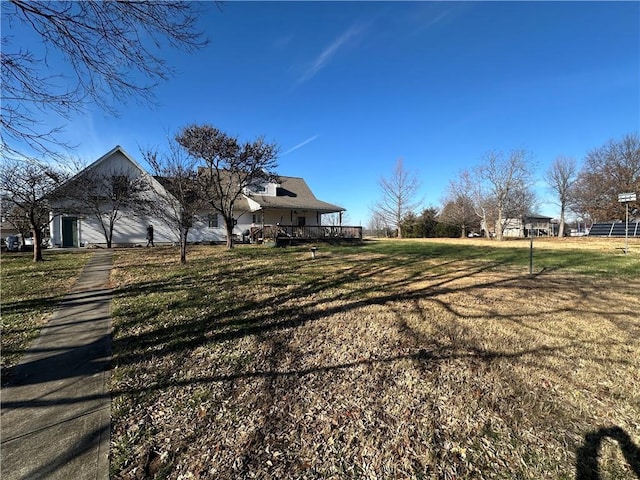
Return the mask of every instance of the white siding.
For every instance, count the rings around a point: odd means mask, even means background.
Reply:
[[[523,237],[523,225],[522,220],[513,218],[505,219],[505,224],[503,232],[503,236],[511,238],[519,238]]]
[[[198,242],[207,243],[211,242],[220,243],[226,241],[226,229],[223,218],[218,214],[218,227],[209,227],[209,223],[208,214],[201,214],[190,230],[188,238],[189,242]],[[236,225],[232,232],[240,237],[244,231],[250,230],[252,225],[252,213],[241,214]]]
[[[279,222],[282,225],[298,225],[298,217],[305,217],[305,226],[319,226],[321,223],[321,218],[319,223],[318,217],[321,217],[316,211],[305,211],[285,209],[287,210],[264,210],[264,225],[274,225]]]
[[[146,231],[149,224],[154,226],[154,243],[172,243],[177,242],[178,238],[168,227],[156,219],[145,217],[134,217],[129,214],[123,214],[123,216],[114,226],[112,241],[112,246],[127,246],[139,244],[146,245]],[[101,226],[95,217],[87,216],[77,218],[77,246],[106,245],[105,235]],[[53,218],[51,225],[51,240],[52,246],[62,246],[62,219],[67,215],[60,215]]]

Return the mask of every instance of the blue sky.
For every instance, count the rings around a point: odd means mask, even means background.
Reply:
[[[192,55],[169,51],[164,56],[178,74],[156,90],[158,106],[149,107],[130,102],[116,119],[94,108],[68,123],[65,136],[79,147],[76,154],[90,162],[118,144],[140,161],[140,147],[166,145],[166,137],[189,123],[209,123],[246,140],[262,135],[281,146],[278,174],[304,177],[318,198],[347,208],[349,224],[367,225],[370,207],[379,196],[377,179],[390,174],[398,158],[421,178],[423,206],[439,205],[448,184],[460,170],[477,164],[487,150],[528,149],[537,163],[538,193],[542,197],[541,212],[556,217],[559,209],[548,201],[541,177],[545,169],[559,154],[582,160],[588,151],[624,134],[640,131],[640,2],[408,2],[315,2],[228,2],[221,11],[211,5],[200,21],[211,42],[208,47]]]

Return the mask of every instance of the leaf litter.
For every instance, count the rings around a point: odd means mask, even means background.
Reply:
[[[151,271],[126,251],[118,255],[113,281],[119,286],[114,308],[114,355],[111,477],[116,478],[228,479],[461,478],[574,478],[578,451],[588,433],[613,424],[625,430],[637,444],[640,437],[640,320],[637,316],[640,300],[626,280],[614,281],[554,272],[531,278],[509,268],[486,268],[472,260],[449,269],[428,256],[419,262],[342,248],[325,249],[320,261],[308,262],[305,249],[261,250],[240,249],[231,255],[220,249],[202,247],[191,252],[188,270],[167,261],[175,252],[156,249],[147,262],[164,265]],[[631,468],[613,446],[604,445],[600,468],[609,473],[630,475]],[[150,296],[141,281],[156,292]],[[475,273],[460,276],[461,268]]]

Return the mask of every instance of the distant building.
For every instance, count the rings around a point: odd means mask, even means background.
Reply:
[[[506,220],[503,232],[503,237],[516,238],[522,238],[530,236],[528,235],[539,236],[552,236],[553,234],[552,217],[535,214],[531,214],[521,218],[510,218]]]

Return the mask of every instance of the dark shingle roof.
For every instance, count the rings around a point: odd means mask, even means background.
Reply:
[[[271,208],[280,208],[304,210],[313,210],[328,213],[343,211],[346,210],[339,206],[334,205],[317,199],[308,186],[304,179],[297,177],[291,177],[279,176],[279,185],[276,196],[269,196],[256,194],[246,195],[252,200],[259,204],[262,209]]]

